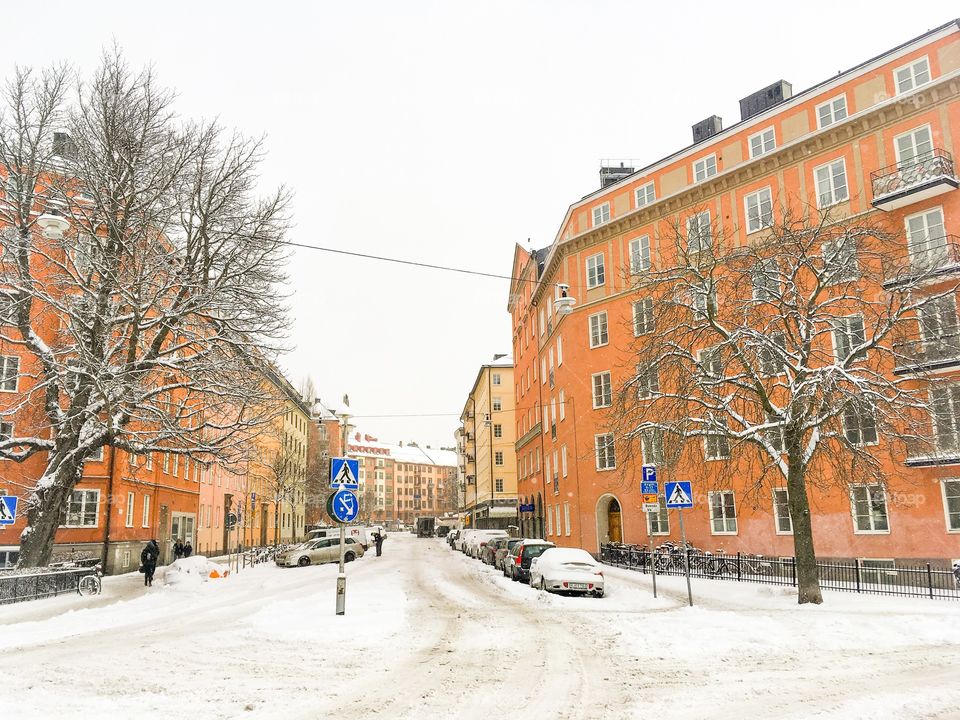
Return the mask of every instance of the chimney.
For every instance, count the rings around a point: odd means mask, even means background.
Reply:
[[[792,97],[792,85],[784,80],[780,80],[740,100],[741,121],[746,120]]]
[[[626,166],[624,162],[620,161],[618,166],[612,164],[613,161],[601,161],[600,176],[602,189],[621,180],[634,173],[634,168]]]
[[[54,132],[53,136],[52,153],[54,155],[66,158],[72,158],[76,157],[76,146],[67,132]]]
[[[717,134],[722,131],[722,119],[718,116],[714,115],[697,123],[692,126],[693,139],[693,143],[697,144]]]

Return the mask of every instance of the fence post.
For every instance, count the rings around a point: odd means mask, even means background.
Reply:
[[[932,600],[934,597],[931,564],[928,562],[926,565],[928,584],[929,592],[929,596]]]
[[[855,577],[856,583],[856,592],[861,593],[861,579],[860,562],[858,558],[854,558]]]
[[[796,561],[795,557],[790,560],[791,576],[791,580],[794,587],[796,586]]]
[[[741,552],[737,551],[737,562],[736,566],[737,570],[737,580],[740,581],[741,579]]]

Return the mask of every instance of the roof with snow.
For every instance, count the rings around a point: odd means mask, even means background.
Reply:
[[[456,452],[405,444],[385,443],[368,434],[360,432],[355,432],[349,437],[349,455],[381,457],[388,457],[398,462],[449,467],[456,467],[458,463]]]

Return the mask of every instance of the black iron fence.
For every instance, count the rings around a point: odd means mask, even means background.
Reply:
[[[64,593],[76,593],[80,578],[91,573],[90,567],[75,567],[64,569],[47,569],[43,571],[26,573],[16,572],[6,572],[0,573],[0,605],[55,596]]]
[[[796,565],[793,557],[775,557],[738,553],[734,555],[705,552],[690,547],[684,552],[679,546],[664,546],[652,552],[644,546],[613,543],[601,545],[600,562],[649,574],[654,566],[658,575],[685,575],[684,554],[689,565],[691,577],[730,580],[789,586],[796,586]],[[888,560],[855,560],[848,562],[817,562],[820,588],[871,594],[960,600],[960,583],[951,570],[935,567],[929,563],[917,566],[892,565]]]

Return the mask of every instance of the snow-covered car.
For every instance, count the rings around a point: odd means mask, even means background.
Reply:
[[[455,545],[455,549],[461,552],[466,552],[467,544],[472,534],[473,534],[477,531],[473,529],[465,529],[458,537]]]
[[[506,530],[477,530],[471,536],[468,542],[467,549],[467,555],[475,559],[479,559],[482,551],[488,542],[496,538],[505,538],[509,536]]]
[[[601,598],[604,593],[604,579],[602,567],[587,551],[577,548],[554,548],[543,551],[532,563],[530,569],[530,585],[541,590],[552,592],[593,595]]]
[[[340,548],[339,537],[335,538],[330,537],[309,540],[277,555],[276,564],[282,567],[304,566],[332,562],[339,562],[340,554]],[[347,537],[345,541],[344,560],[350,562],[364,555],[364,549],[361,543],[354,537]]]
[[[503,560],[503,571],[505,576],[515,581],[528,581],[532,561],[548,549],[556,547],[552,542],[538,539],[522,539]]]
[[[188,558],[177,559],[165,568],[163,579],[165,585],[174,586],[187,586],[200,584],[210,579],[223,578],[229,576],[229,568],[211,561],[204,556],[195,555]]]
[[[500,570],[504,570],[504,562],[511,552],[522,540],[521,538],[509,538],[504,541],[499,542],[495,553],[494,564],[495,569]]]

